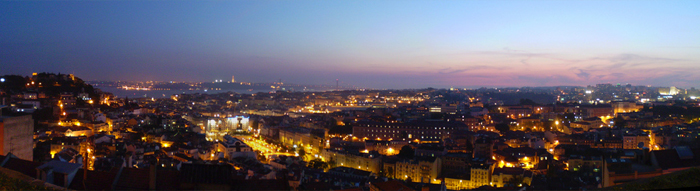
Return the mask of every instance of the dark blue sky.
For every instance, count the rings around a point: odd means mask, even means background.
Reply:
[[[700,34],[700,1],[570,1],[449,1],[115,1],[0,2],[0,74],[15,74],[28,75],[32,72],[52,72],[71,73],[88,80],[141,80],[212,81],[216,79],[229,79],[234,74],[239,81],[270,82],[281,78],[286,82],[312,84],[334,84],[336,79],[348,84],[379,88],[405,88],[440,87],[584,85],[609,82],[648,85],[700,86]]]

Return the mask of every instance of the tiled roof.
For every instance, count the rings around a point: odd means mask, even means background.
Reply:
[[[413,189],[407,186],[396,180],[392,180],[390,181],[384,182],[380,182],[372,183],[372,186],[376,187],[378,190],[385,191],[409,191],[413,190]]]
[[[141,169],[137,168],[124,168],[118,179],[117,183],[115,187],[116,190],[149,190],[149,184],[150,174],[149,169],[145,168]]]
[[[495,168],[493,173],[494,175],[501,174],[519,175],[523,175],[525,174],[525,170],[521,168],[509,168],[505,167],[507,168]]]
[[[237,179],[232,182],[231,181],[232,186],[231,190],[290,190],[289,184],[286,180],[282,179],[262,180],[243,180]]]
[[[22,173],[29,176],[33,178],[37,178],[37,173],[36,168],[42,164],[38,162],[24,160],[17,158],[10,158],[6,164],[3,167]]]
[[[37,167],[37,168],[41,169],[46,168],[52,168],[54,172],[62,173],[65,174],[69,174],[75,172],[83,165],[75,163],[62,162],[58,160],[52,160],[50,161]]]
[[[69,189],[78,190],[110,190],[113,182],[116,177],[118,168],[111,171],[87,171],[87,176],[84,176],[84,170],[79,170],[76,174],[72,182],[69,187]],[[84,181],[83,177],[87,177],[86,181]]]
[[[227,184],[232,178],[232,173],[233,167],[226,164],[222,165],[202,164],[190,164],[182,163],[180,169],[181,174],[180,181],[186,183],[195,183],[218,184]]]
[[[660,150],[652,151],[652,153],[656,158],[657,163],[658,161],[658,166],[664,169],[680,168],[687,167],[700,166],[700,149],[695,149],[691,150],[694,156],[691,158],[682,159],[679,155],[675,149],[671,149],[667,150]]]

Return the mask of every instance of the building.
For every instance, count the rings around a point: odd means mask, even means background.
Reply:
[[[311,153],[319,153],[324,146],[323,142],[323,138],[312,134],[312,130],[305,128],[288,128],[284,129],[279,129],[279,139],[282,144],[291,147],[298,148],[302,148]]]
[[[442,162],[440,158],[434,157],[427,157],[423,158],[417,157],[419,159],[413,160],[405,160],[397,161],[395,165],[395,173],[393,178],[407,180],[409,179],[413,182],[419,182],[426,183],[439,184],[442,182],[438,178],[441,172],[441,168]]]
[[[493,148],[494,144],[492,140],[490,138],[486,137],[481,137],[477,139],[476,139],[474,143],[473,156],[475,158],[489,158],[494,155],[493,154]]]
[[[472,189],[470,186],[471,180],[470,182],[469,176],[461,174],[451,173],[449,173],[444,175],[445,186],[447,190],[463,190]]]
[[[641,179],[649,178],[657,176],[662,175],[662,169],[649,166],[645,166],[634,163],[632,161],[625,159],[614,159],[605,159],[603,166],[603,174],[602,187],[606,187],[613,186],[630,182]]]
[[[390,181],[384,182],[380,182],[372,183],[370,186],[370,191],[400,191],[398,190],[405,191],[411,191],[415,190],[411,188],[396,180],[392,180]]]
[[[383,155],[389,156],[398,154],[400,150],[403,146],[408,145],[408,141],[398,140],[386,141],[366,140],[365,143],[365,149],[368,151],[376,151]]]
[[[235,117],[219,118],[217,117],[209,118],[204,125],[204,129],[206,133],[206,137],[210,140],[214,140],[221,139],[225,135],[231,134],[237,131],[245,131],[249,130],[249,117],[241,116],[233,116]]]
[[[652,136],[645,134],[647,133],[628,133],[630,134],[625,134],[623,137],[623,149],[640,149],[640,143],[642,147],[650,147],[651,137]]]
[[[470,180],[469,188],[474,189],[486,185],[490,185],[492,181],[492,176],[496,165],[489,160],[485,158],[476,158],[472,160],[470,172]]]
[[[491,185],[495,187],[505,187],[503,186],[519,187],[531,184],[532,180],[533,174],[532,172],[521,168],[495,168],[493,172]]]
[[[442,172],[446,174],[460,174],[466,172],[468,172],[470,168],[470,164],[472,157],[470,154],[464,153],[450,153],[442,157],[442,162],[443,160],[442,169],[443,167]]]
[[[569,171],[578,171],[584,168],[591,169],[595,172],[597,172],[601,170],[603,163],[603,158],[599,156],[585,156],[573,155],[568,157],[568,161],[567,166],[568,164]]]
[[[600,105],[587,105],[577,106],[578,108],[574,111],[579,111],[576,113],[578,113],[584,118],[597,117],[601,117],[610,118],[610,116],[614,116],[614,111],[612,105],[602,104]]]
[[[668,174],[674,172],[680,171],[695,167],[700,167],[700,149],[691,149],[686,146],[678,146],[673,149],[663,150],[659,150],[651,151],[651,162],[654,167],[660,168],[663,170],[663,174]]]
[[[76,105],[76,98],[73,94],[65,92],[60,94],[59,106],[62,108],[74,108]]]
[[[619,102],[614,102],[611,104],[614,110],[614,116],[615,116],[619,113],[628,113],[637,112],[642,109],[643,109],[644,106],[642,105],[637,105],[637,103],[633,102],[625,101],[621,101]]]
[[[340,151],[328,149],[321,150],[321,156],[324,161],[328,161],[335,162],[336,166],[343,167],[347,167],[367,171],[377,174],[380,172],[382,165],[381,155],[377,152],[361,153],[356,153],[344,151]]]
[[[539,162],[539,154],[537,149],[526,147],[522,147],[520,148],[508,148],[501,150],[495,151],[492,159],[499,161],[498,166],[501,167],[518,167],[526,169],[534,169]]]
[[[439,157],[444,155],[448,153],[448,151],[446,147],[441,143],[422,143],[417,145],[416,144],[415,152],[415,156],[422,157]]]
[[[476,158],[469,161],[471,167],[461,172],[457,173],[453,171],[444,173],[445,186],[449,190],[455,190],[476,189],[482,186],[489,185],[492,183],[492,175],[495,165],[489,160],[485,158]]]
[[[658,88],[658,90],[659,94],[664,95],[676,95],[680,92],[676,87],[672,86],[673,87],[664,87]]]
[[[217,142],[216,146],[216,150],[211,153],[218,153],[221,159],[222,157],[230,160],[234,158],[239,157],[255,158],[256,154],[251,147],[250,147],[242,141],[229,135],[224,135],[224,141]]]
[[[96,134],[100,132],[106,132],[111,133],[113,129],[111,127],[108,123],[100,122],[91,122],[85,124],[87,128],[91,129],[93,132],[93,134]]]
[[[0,153],[6,155],[10,152],[21,159],[32,161],[33,159],[33,139],[34,121],[31,114],[25,114],[17,113],[7,115],[3,114],[0,118]]]
[[[359,123],[353,127],[353,135],[359,138],[375,140],[391,140],[395,139],[406,140],[413,140],[417,139],[422,140],[438,140],[450,137],[460,130],[467,130],[468,126],[463,123],[457,122],[431,121],[420,121],[422,122],[398,123],[389,123],[367,122]]]

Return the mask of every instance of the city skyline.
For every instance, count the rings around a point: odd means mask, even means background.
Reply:
[[[28,75],[34,72],[50,72],[73,73],[86,80],[181,81],[211,81],[236,76],[236,81],[273,82],[278,79],[299,84],[334,84],[335,78],[347,84],[370,88],[481,87],[564,86],[582,86],[603,83],[661,86],[700,87],[700,75],[693,72],[700,68],[700,36],[694,34],[700,27],[700,13],[694,10],[700,3],[695,1],[432,1],[399,2],[395,1],[233,1],[117,2],[65,1],[61,2],[0,2],[1,34],[4,38],[0,44],[6,51],[1,52],[0,61],[4,67],[0,74]]]

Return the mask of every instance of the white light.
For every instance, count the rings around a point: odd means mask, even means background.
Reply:
[[[0,78],[0,82],[5,82],[5,78]]]

